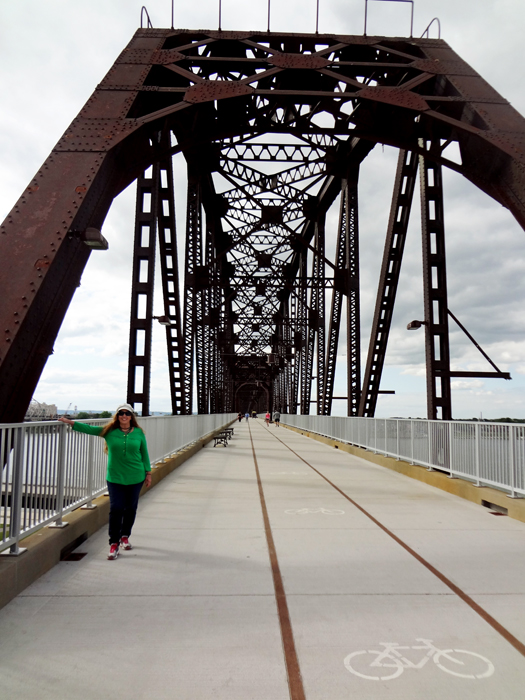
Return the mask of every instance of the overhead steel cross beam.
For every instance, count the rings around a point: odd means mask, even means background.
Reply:
[[[335,157],[351,143],[384,143],[423,155],[419,143],[438,139],[441,145],[456,142],[462,157],[459,164],[447,159],[447,148],[436,154],[436,164],[453,168],[506,207],[525,227],[525,120],[442,40],[259,32],[222,32],[202,30],[141,29],[135,34],[22,195],[0,229],[0,259],[8,263],[10,274],[3,276],[0,289],[0,421],[22,420],[89,256],[87,228],[101,229],[112,200],[152,164],[182,152],[200,182],[217,172],[226,139],[265,138],[268,144],[282,144],[283,135],[298,140],[288,153],[289,161],[303,158],[298,141],[316,139],[324,147],[336,142]],[[236,352],[236,324],[232,288],[234,253],[230,253],[217,272],[223,286],[218,332],[210,333],[206,321],[203,342],[211,342],[204,356],[198,356],[199,372],[209,373],[202,357],[223,356],[224,382],[231,381],[230,398],[246,377],[264,376],[265,387],[274,382],[276,369],[263,369],[258,355],[237,368]],[[215,182],[197,199],[214,222],[214,244],[217,257],[229,246],[227,226],[221,230],[224,204],[214,196],[220,192]],[[315,205],[320,213],[324,191],[340,192],[340,177],[327,150],[324,185],[321,181]],[[282,304],[289,299],[299,265],[300,249],[296,249],[282,280]],[[192,339],[205,316],[210,293],[200,288],[194,295],[196,319],[191,321]],[[193,388],[187,351],[185,360],[185,411]],[[210,376],[202,379],[201,403],[218,387]],[[315,233],[309,223],[295,231],[309,246]],[[282,188],[289,187],[287,198],[294,202],[293,182],[282,180]],[[183,312],[188,322],[195,312],[188,305]],[[198,252],[189,260],[198,266]]]

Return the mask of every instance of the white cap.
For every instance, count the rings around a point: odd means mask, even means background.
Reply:
[[[132,413],[133,414],[135,414],[135,412],[131,405],[130,405],[127,403],[126,403],[118,406],[115,412],[116,413],[117,413],[121,410],[126,410]]]

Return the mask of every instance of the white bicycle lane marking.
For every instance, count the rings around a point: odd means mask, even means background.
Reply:
[[[313,508],[291,509],[285,510],[285,514],[296,515],[316,514],[333,515],[344,515],[345,511],[337,509],[328,509],[320,507],[321,508]]]
[[[491,661],[478,653],[461,649],[438,649],[430,639],[416,638],[422,644],[411,646],[400,645],[396,642],[378,643],[382,650],[361,650],[350,653],[344,660],[344,664],[348,671],[361,678],[369,680],[392,680],[400,676],[405,669],[421,670],[431,658],[440,670],[459,678],[472,680],[488,678],[493,675],[495,668]],[[400,651],[413,650],[427,652],[417,661],[412,661]]]

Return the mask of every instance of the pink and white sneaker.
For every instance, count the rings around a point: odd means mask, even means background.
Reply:
[[[113,560],[117,558],[119,554],[119,544],[117,543],[113,543],[115,544],[111,544],[109,553],[107,559],[109,560]]]
[[[122,536],[120,542],[120,547],[124,550],[129,550],[133,549],[133,547],[129,540],[127,536]]]

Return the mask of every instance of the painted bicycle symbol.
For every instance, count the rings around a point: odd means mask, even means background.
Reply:
[[[345,511],[336,509],[327,509],[322,507],[320,508],[309,509],[307,508],[297,509],[293,509],[285,510],[285,514],[297,515],[314,514],[321,513],[327,515],[343,515]]]
[[[431,658],[439,669],[456,677],[468,679],[482,679],[490,677],[494,672],[494,666],[488,659],[474,652],[460,649],[438,649],[430,639],[416,638],[420,645],[408,646],[402,646],[397,643],[379,643],[383,650],[362,650],[353,652],[344,659],[344,664],[348,671],[362,678],[369,680],[391,680],[400,676],[405,669],[422,669]],[[413,662],[399,651],[408,649],[426,651],[425,655],[417,662]]]

